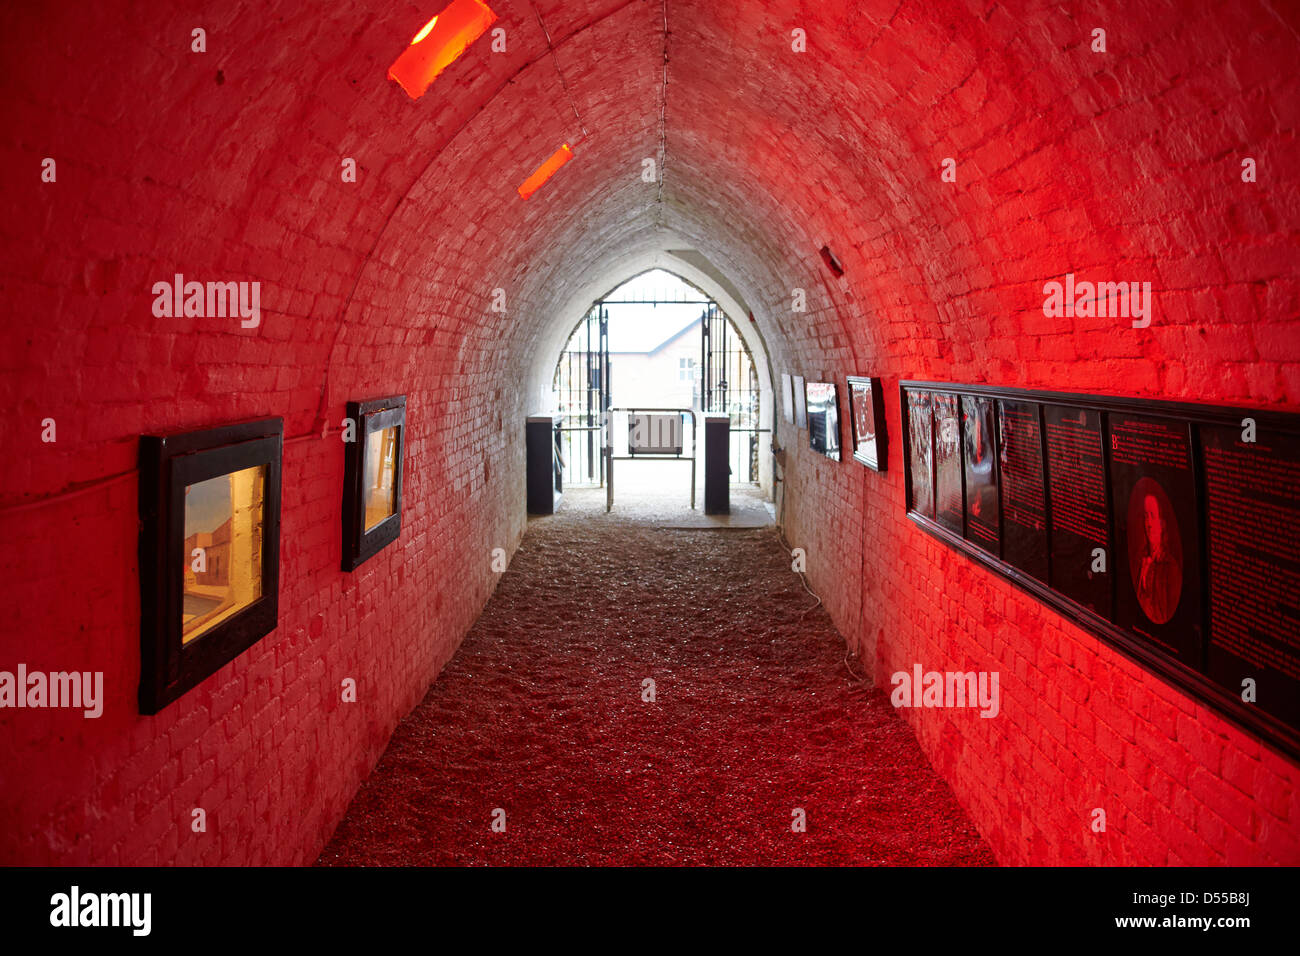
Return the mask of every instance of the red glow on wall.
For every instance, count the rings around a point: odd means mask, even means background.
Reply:
[[[412,99],[418,99],[442,71],[464,52],[498,17],[482,0],[454,0],[451,4],[434,17],[415,35],[410,44],[390,67],[388,77],[397,82]]]
[[[573,157],[573,151],[569,144],[565,143],[556,151],[518,187],[518,192],[521,197],[526,200],[552,176],[561,167]]]

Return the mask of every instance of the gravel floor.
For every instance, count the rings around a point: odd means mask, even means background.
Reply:
[[[803,615],[812,604],[773,529],[680,530],[661,527],[670,507],[620,505],[608,516],[593,497],[554,516],[536,520],[482,615],[419,707],[399,725],[376,770],[361,788],[318,863],[322,865],[643,864],[992,864],[992,856],[883,694],[854,679],[845,663],[845,644],[821,607]],[[792,830],[796,809],[804,812],[806,832]],[[655,701],[642,701],[646,679],[654,680]],[[504,811],[505,832],[491,828],[497,809]]]

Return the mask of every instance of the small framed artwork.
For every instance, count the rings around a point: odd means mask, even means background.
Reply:
[[[872,469],[882,472],[886,470],[887,460],[887,439],[882,386],[878,378],[849,376],[847,380],[850,396],[851,427],[854,442],[853,455],[854,459]]]
[[[793,386],[791,377],[789,373],[782,373],[781,378],[783,405],[783,416],[786,423],[794,424],[794,407]]]
[[[812,449],[836,461],[840,460],[840,435],[837,385],[829,382],[806,382],[806,408],[810,445]]]
[[[271,418],[206,430],[165,436],[143,436],[140,447],[140,489],[141,676],[139,702],[142,714],[157,713],[276,628],[278,612],[279,540],[283,419]]]
[[[807,428],[807,414],[805,384],[804,378],[796,375],[793,379],[794,403],[794,423],[797,428]]]
[[[348,404],[347,412],[355,427],[355,440],[345,443],[342,570],[352,571],[397,539],[401,528],[404,429],[406,409],[405,395]]]

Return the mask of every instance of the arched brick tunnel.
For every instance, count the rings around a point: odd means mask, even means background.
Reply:
[[[3,345],[4,462],[0,530],[6,600],[0,666],[104,672],[103,712],[0,710],[0,861],[27,863],[307,863],[317,858],[396,727],[438,677],[499,582],[488,553],[514,552],[526,530],[523,420],[548,402],[551,372],[567,334],[592,300],[648,265],[692,264],[750,312],[772,370],[840,384],[847,374],[882,378],[887,428],[899,437],[899,381],[922,380],[1295,411],[1300,404],[1300,284],[1297,280],[1297,13],[1291,4],[865,2],[780,4],[758,0],[491,0],[506,47],[483,35],[415,100],[386,77],[388,67],[435,10],[410,3],[139,4],[110,0],[90,6],[8,5],[0,15],[4,94]],[[884,473],[818,456],[779,414],[786,539],[806,551],[809,583],[877,686],[911,665],[1002,673],[1001,720],[945,708],[898,711],[1001,864],[1300,863],[1300,774],[1295,759],[923,530],[906,516],[903,442],[892,439]],[[284,417],[279,613],[274,630],[159,714],[140,716],[139,438],[271,416]],[[349,400],[407,395],[406,470],[401,538],[352,574],[340,571],[341,426]],[[1145,330],[1115,319],[1045,316],[1043,284],[1066,274],[1152,283],[1153,319]],[[154,282],[186,279],[261,282],[261,323],[154,314]],[[575,157],[526,202],[515,189],[564,142]],[[196,838],[189,813],[202,806],[218,838]],[[357,680],[357,703],[340,703],[339,681]],[[1107,807],[1107,832],[1089,830],[1094,807]]]

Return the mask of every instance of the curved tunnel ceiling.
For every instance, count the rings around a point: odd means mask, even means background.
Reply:
[[[407,380],[433,346],[529,390],[550,374],[540,357],[586,287],[616,284],[634,262],[671,248],[694,248],[733,283],[752,309],[776,367],[798,366],[808,373],[880,366],[918,378],[962,367],[969,378],[1050,386],[1079,323],[1041,316],[1043,281],[1104,263],[1120,278],[1153,279],[1173,320],[1116,349],[1115,361],[1145,362],[1133,389],[1185,395],[1189,378],[1160,380],[1157,359],[1175,352],[1191,371],[1220,376],[1219,355],[1178,325],[1224,304],[1206,293],[1203,275],[1235,287],[1278,278],[1271,309],[1293,315],[1297,290],[1274,255],[1222,257],[1217,250],[1246,223],[1258,248],[1288,245],[1297,216],[1261,191],[1234,198],[1231,215],[1205,215],[1235,176],[1243,149],[1278,167],[1294,141],[1293,120],[1260,129],[1238,102],[1266,81],[1252,64],[1275,61],[1295,27],[1263,2],[1223,13],[1109,3],[1082,11],[1051,3],[981,6],[947,0],[787,5],[770,0],[731,4],[694,0],[494,0],[507,51],[481,37],[415,102],[385,76],[388,66],[434,9],[357,0],[320,7],[283,3],[226,16],[110,2],[79,10],[3,11],[3,62],[13,78],[9,163],[29,165],[52,153],[63,163],[58,196],[7,195],[9,222],[86,220],[70,266],[103,301],[61,318],[73,332],[43,373],[52,386],[75,375],[104,313],[147,309],[149,283],[173,273],[263,279],[267,348],[290,343],[304,372],[286,427],[304,434],[347,397],[327,384],[339,365],[364,366],[372,381]],[[575,143],[576,157],[527,202],[515,188],[564,141]],[[1182,67],[1210,56],[1178,37],[1222,37],[1212,76],[1170,86]],[[52,254],[14,238],[13,275],[42,275]],[[1111,24],[1111,53],[1098,57],[1087,44],[1095,23]],[[1246,379],[1228,379],[1224,398],[1267,395]],[[848,270],[838,279],[820,261],[827,244]],[[87,441],[121,439],[111,426],[88,423]],[[507,292],[507,320],[488,311],[496,288]],[[187,49],[195,26],[208,29],[207,53]],[[356,158],[358,182],[340,182],[341,158]],[[643,159],[655,159],[661,182],[642,182]],[[806,290],[808,313],[790,310],[793,289]],[[946,157],[956,159],[957,182],[940,177]],[[806,32],[806,51],[792,49],[792,30]],[[196,373],[195,389],[219,387]],[[247,412],[233,393],[229,413]]]

